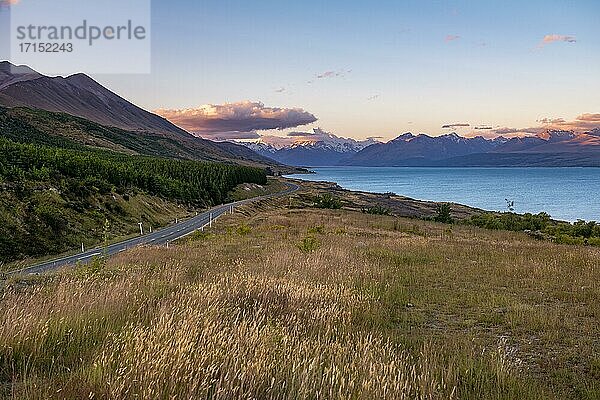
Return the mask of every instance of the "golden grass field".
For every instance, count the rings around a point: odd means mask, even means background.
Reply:
[[[340,210],[288,209],[286,199],[256,208],[259,214],[241,213],[221,218],[212,232],[196,234],[169,248],[136,248],[106,261],[45,277],[8,280],[0,301],[0,376],[2,397],[18,399],[583,399],[600,399],[600,248],[564,246],[531,239],[523,234],[491,231]]]

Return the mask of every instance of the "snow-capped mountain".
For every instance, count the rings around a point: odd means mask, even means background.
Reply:
[[[487,139],[481,136],[473,137],[462,137],[455,133],[438,136],[431,136],[424,134],[405,133],[386,143],[371,139],[364,141],[341,138],[321,130],[317,129],[311,133],[292,133],[286,137],[263,137],[260,142],[244,144],[260,154],[288,165],[301,166],[333,166],[337,165],[362,166],[600,166],[600,130],[597,129],[587,133],[579,133],[568,131],[549,130],[533,136],[505,138],[501,136],[491,139]]]
[[[272,136],[263,136],[259,141],[241,143],[259,154],[288,165],[301,166],[329,166],[338,165],[355,154],[369,146],[380,142],[373,138],[361,141],[349,138],[342,138],[317,128],[310,132],[291,132],[286,137]]]
[[[406,133],[389,142],[377,144],[368,147],[341,162],[345,165],[360,166],[560,166],[564,165],[585,166],[600,166],[600,138],[594,130],[588,133],[577,133],[570,131],[549,130],[536,136],[506,138],[501,136],[493,139],[487,139],[481,136],[470,138],[460,136],[455,133],[434,137],[423,134],[416,135]]]

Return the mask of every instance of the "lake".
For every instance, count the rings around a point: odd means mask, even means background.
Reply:
[[[546,212],[556,219],[575,221],[579,219],[600,221],[600,168],[429,168],[407,167],[320,167],[311,169],[317,174],[303,175],[290,175],[289,177],[306,180],[335,182],[346,189],[380,193],[391,192],[416,199],[444,202],[453,202],[493,211],[507,211],[507,199],[515,202],[515,213],[530,213]]]

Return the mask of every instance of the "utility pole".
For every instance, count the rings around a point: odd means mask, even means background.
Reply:
[[[143,223],[141,222],[137,223],[139,224],[140,230],[140,235],[143,235]]]
[[[82,243],[81,246],[81,252],[84,253],[85,252],[84,243]]]
[[[209,218],[209,227],[212,228],[213,217],[213,213],[210,213]]]

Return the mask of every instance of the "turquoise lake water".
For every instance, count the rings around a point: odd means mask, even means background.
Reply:
[[[407,167],[321,167],[312,169],[317,174],[303,175],[290,175],[290,177],[306,180],[335,182],[347,189],[380,193],[391,192],[421,200],[454,202],[494,211],[507,211],[506,198],[515,202],[515,211],[519,213],[531,212],[536,213],[544,211],[557,219],[572,221],[579,219],[600,221],[600,168],[429,168]]]

